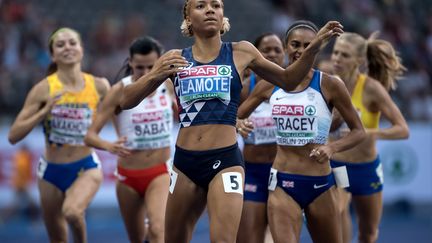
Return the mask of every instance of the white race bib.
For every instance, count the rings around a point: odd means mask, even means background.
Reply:
[[[201,100],[208,100],[216,98],[221,100],[224,104],[228,105],[231,98],[230,93],[232,74],[231,66],[225,65],[204,65],[200,66],[192,67],[189,69],[185,69],[177,74],[176,79],[176,91],[179,98],[180,104],[184,109],[190,106],[195,102]]]
[[[226,173],[222,173],[222,178],[224,187],[224,191],[227,193],[238,193],[243,195],[243,179],[241,173],[237,172],[224,172]]]
[[[84,145],[84,138],[90,125],[92,121],[92,110],[86,107],[70,107],[63,105],[57,105],[51,110],[50,129],[51,129],[49,137],[50,142],[61,144]]]

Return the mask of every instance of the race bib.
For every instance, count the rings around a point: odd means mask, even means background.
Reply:
[[[220,99],[224,104],[228,105],[231,98],[230,93],[232,74],[231,66],[223,65],[201,65],[203,66],[192,67],[188,69],[185,69],[177,74],[176,79],[176,91],[179,98],[180,104],[183,108],[187,108],[195,102],[201,100]]]
[[[274,120],[275,124],[277,128],[277,143],[283,145],[302,146],[308,143],[313,141],[317,137],[318,131],[318,122],[315,116],[316,112],[316,108],[311,105],[305,107],[301,105],[274,105],[272,109],[272,116]]]
[[[237,172],[224,172],[226,173],[222,173],[222,178],[223,182],[224,190],[226,193],[238,193],[243,195],[243,179],[241,173]]]
[[[264,144],[275,143],[276,141],[276,128],[273,119],[270,117],[263,117],[261,118],[252,118],[251,120],[254,125],[254,129],[250,137],[251,143],[256,144],[254,145]]]
[[[173,169],[171,169],[169,170],[170,180],[169,191],[172,195],[174,191],[174,190],[178,175]]]
[[[131,118],[131,122],[133,129],[132,135],[125,144],[126,147],[134,149],[155,149],[159,148],[168,147],[171,145],[171,133],[172,125],[171,118],[172,114],[167,111],[157,111],[153,112],[148,112],[138,113],[132,114]]]
[[[268,189],[272,191],[274,191],[276,189],[277,183],[277,170],[273,168],[271,168],[270,173],[268,185]]]
[[[38,178],[41,178],[42,179],[45,173],[46,169],[48,165],[47,161],[43,158],[41,157],[39,160],[37,168],[37,174]]]
[[[92,120],[92,110],[88,108],[86,104],[81,105],[73,104],[62,104],[54,107],[51,112],[50,126],[51,130],[50,131],[49,140],[54,143],[63,144],[80,145],[84,145],[83,141],[88,129],[91,124]]]

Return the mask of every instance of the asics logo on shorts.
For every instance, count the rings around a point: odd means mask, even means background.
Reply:
[[[318,189],[326,186],[330,183],[327,183],[319,185],[314,184],[314,187],[313,185],[314,189]]]
[[[216,160],[212,167],[214,169],[216,169],[220,166],[221,162],[220,160]]]

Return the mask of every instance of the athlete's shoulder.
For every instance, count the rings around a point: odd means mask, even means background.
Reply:
[[[254,51],[252,50],[256,49],[254,45],[248,41],[243,40],[243,41],[236,42],[232,42],[232,47],[234,51]]]
[[[364,85],[364,91],[365,93],[374,94],[376,95],[383,92],[387,92],[382,84],[377,80],[371,77],[367,76],[366,77]]]
[[[123,89],[125,86],[122,81],[123,80],[119,80],[119,81],[115,83],[115,84],[111,86],[110,91],[111,92],[115,93],[119,93],[123,91]]]
[[[28,95],[30,97],[33,99],[41,101],[46,100],[49,96],[50,90],[50,86],[48,80],[45,78],[35,84],[31,89]]]
[[[49,93],[49,83],[47,77],[37,82],[32,88],[32,90],[37,91],[38,93],[40,92],[45,93]]]
[[[344,82],[341,78],[335,75],[332,75],[322,72],[321,87],[324,97],[330,101],[332,101],[334,98],[339,97],[343,94],[347,94],[348,96],[348,91]]]
[[[108,80],[104,77],[99,77],[93,76],[94,78],[95,85],[96,89],[100,96],[104,97],[110,88],[110,84]]]
[[[345,84],[343,80],[338,76],[337,75],[333,75],[323,72],[321,72],[322,74],[321,82],[325,85],[334,86],[345,86]]]

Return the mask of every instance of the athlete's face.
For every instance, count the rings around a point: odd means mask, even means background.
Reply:
[[[202,34],[206,36],[210,35],[214,35],[215,33],[219,33],[222,28],[224,13],[223,8],[223,4],[221,0],[190,0],[188,7],[188,15],[186,20],[192,27],[194,33]]]
[[[286,52],[288,56],[289,62],[291,64],[298,60],[304,51],[307,47],[312,41],[315,37],[316,33],[310,29],[304,28],[299,28],[291,31],[288,38],[286,45]]]
[[[63,30],[56,34],[53,38],[52,44],[51,49],[52,47],[52,54],[51,52],[53,62],[60,64],[67,64],[65,65],[71,64],[80,63],[83,57],[83,49],[81,43],[80,37],[75,31],[69,30]]]
[[[157,51],[153,51],[145,55],[141,54],[133,54],[129,62],[129,64],[132,70],[133,74],[133,80],[135,80],[144,75],[150,72],[154,64],[157,60],[159,57]]]
[[[265,36],[261,41],[258,47],[258,49],[265,58],[281,66],[283,64],[284,58],[283,45],[280,39],[275,35],[268,35],[270,36]]]
[[[338,39],[334,45],[331,57],[331,62],[332,60],[334,74],[344,77],[350,73],[360,65],[360,58],[356,55],[356,51],[355,46],[347,41],[342,39]]]

